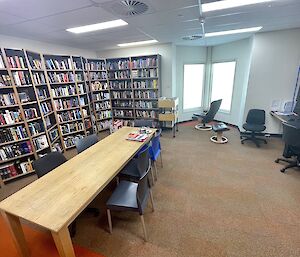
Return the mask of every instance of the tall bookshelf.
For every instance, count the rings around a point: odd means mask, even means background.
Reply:
[[[92,104],[93,114],[93,118],[96,130],[96,131],[100,132],[109,129],[111,124],[112,116],[110,90],[108,84],[108,80],[106,66],[106,61],[103,59],[87,59],[86,64],[87,76],[89,85],[90,93],[90,97]]]
[[[55,115],[58,126],[58,130],[64,150],[67,150],[75,147],[75,138],[81,138],[89,134],[92,128],[91,121],[88,95],[85,83],[83,66],[81,57],[50,55],[43,55],[47,74],[47,80],[50,88],[52,101],[53,101]]]

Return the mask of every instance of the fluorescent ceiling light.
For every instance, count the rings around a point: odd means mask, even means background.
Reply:
[[[224,35],[237,34],[250,32],[254,32],[258,31],[263,28],[261,27],[254,27],[250,28],[238,29],[234,30],[222,31],[217,32],[205,33],[205,37],[211,37]]]
[[[142,41],[127,43],[118,44],[119,47],[123,47],[134,46],[143,45],[156,43],[159,41],[155,40],[148,40],[146,41]]]
[[[213,2],[210,3],[202,4],[202,10],[203,12],[207,12],[225,9],[243,6],[256,4],[274,1],[275,0],[225,0],[221,1]]]
[[[119,19],[117,20],[116,20],[100,23],[88,25],[77,27],[66,29],[66,31],[78,34],[79,33],[83,33],[90,32],[94,31],[107,29],[117,27],[128,25],[128,23],[120,19]]]

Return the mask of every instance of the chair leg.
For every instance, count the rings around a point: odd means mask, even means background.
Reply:
[[[142,225],[144,234],[144,238],[147,243],[148,239],[148,238],[145,224],[143,215],[140,215]]]
[[[154,203],[152,190],[150,188],[150,197],[152,208],[153,213],[155,210]]]
[[[152,184],[154,187],[155,183],[155,180],[153,170],[151,165],[150,170],[151,168],[151,174]]]
[[[155,175],[157,181],[158,174],[156,162],[155,160],[153,163],[155,170]]]
[[[77,225],[76,224],[76,220],[75,220],[70,224],[69,228],[70,236],[73,238],[76,234],[76,229]]]
[[[163,161],[162,156],[162,152],[160,152],[160,154],[161,166],[163,169]]]
[[[107,209],[107,214],[109,227],[109,231],[112,235],[112,224],[111,213],[109,209]]]
[[[291,168],[298,167],[297,162],[293,162],[295,163],[291,163],[280,170],[283,174],[287,169]]]

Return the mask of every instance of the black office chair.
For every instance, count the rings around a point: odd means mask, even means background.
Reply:
[[[295,160],[291,160],[280,158],[276,159],[275,162],[278,163],[281,161],[289,163],[289,164],[280,170],[283,174],[288,168],[300,167],[300,129],[296,129],[296,128],[286,123],[283,123],[283,140],[285,143],[285,149],[283,155],[286,158],[290,158],[294,156],[297,158]]]
[[[143,171],[144,175],[140,179],[138,183],[123,180],[119,184],[109,199],[106,204],[107,208],[107,213],[110,233],[112,233],[112,227],[111,210],[116,211],[127,211],[138,212],[140,216],[142,224],[144,235],[145,241],[149,240],[148,239],[144,219],[143,215],[145,211],[148,201],[150,195],[152,207],[153,212],[154,210],[154,206],[153,197],[151,189],[148,178],[149,170],[150,169]]]
[[[91,134],[91,135],[81,138],[76,138],[75,143],[75,144],[78,154],[82,153],[84,151],[90,147],[95,144],[99,141],[97,135],[95,134]],[[92,207],[88,207],[84,210],[87,212],[93,213],[95,217],[99,216],[100,212],[101,211],[97,208]]]
[[[244,144],[244,142],[249,140],[253,142],[254,142],[257,147],[260,147],[259,142],[260,141],[265,142],[263,143],[267,144],[267,141],[265,139],[257,137],[259,133],[263,132],[266,129],[265,124],[265,112],[264,110],[256,109],[250,109],[248,113],[245,124],[243,124],[243,128],[247,131],[245,132],[250,132],[250,134],[244,134],[240,136],[241,140],[241,143]]]
[[[134,127],[144,127],[155,128],[156,126],[155,122],[151,121],[153,120],[138,119],[136,120],[134,120]]]
[[[199,114],[193,114],[193,119],[197,119],[201,121],[201,123],[195,126],[196,129],[201,130],[205,130],[207,131],[212,129],[212,126],[206,124],[214,120],[214,118],[220,107],[222,102],[222,98],[218,100],[214,101],[211,103],[209,111],[205,113],[206,112]]]
[[[39,178],[40,178],[61,165],[67,161],[67,160],[63,154],[59,152],[51,152],[33,162],[33,167],[38,177]],[[76,233],[76,221],[73,221],[69,227],[70,233],[72,237],[74,237]]]

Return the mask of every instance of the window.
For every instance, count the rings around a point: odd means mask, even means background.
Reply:
[[[183,110],[190,109],[201,107],[202,103],[203,82],[204,80],[204,64],[185,64],[184,67],[184,82],[183,103]]]
[[[230,112],[232,99],[233,90],[235,73],[236,62],[225,62],[221,63],[213,63],[212,68],[212,84],[211,99],[212,101],[220,99],[222,99],[222,103],[220,109],[225,111]]]

